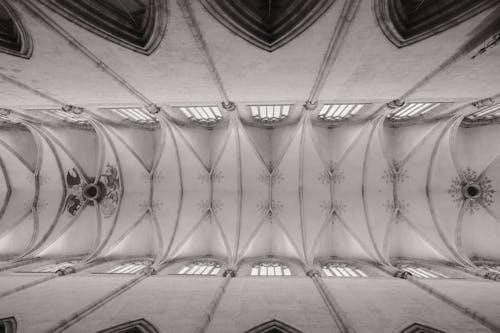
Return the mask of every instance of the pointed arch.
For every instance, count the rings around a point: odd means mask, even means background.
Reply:
[[[0,319],[0,333],[15,333],[17,330],[17,322],[15,318],[13,317],[7,317],[9,318],[4,318]]]
[[[302,332],[295,328],[287,324],[275,319],[272,320],[267,322],[266,322],[255,327],[249,330],[245,331],[245,333],[302,333]]]
[[[123,2],[95,0],[43,0],[43,3],[67,19],[91,32],[120,45],[142,54],[149,55],[158,47],[162,40],[166,30],[168,14],[168,4],[167,0],[147,0],[123,3]]]
[[[15,10],[8,2],[7,0],[0,0],[0,52],[2,52],[16,56],[28,59],[31,57],[33,49],[32,39]]]
[[[402,330],[401,333],[446,333],[442,331],[429,326],[417,323],[415,323],[411,325]]]
[[[99,333],[159,333],[159,331],[150,323],[146,319],[141,318],[141,319],[136,320],[120,324],[116,326],[103,330],[96,332]]]
[[[267,0],[247,1],[231,1],[209,0],[202,0],[200,1],[208,12],[223,25],[235,34],[256,46],[269,52],[272,52],[294,39],[303,32],[328,10],[335,0],[280,0],[269,2]]]
[[[417,0],[374,0],[374,8],[379,25],[385,35],[392,43],[398,47],[404,47],[433,36],[439,33],[451,28],[493,6],[498,3],[496,0],[463,0],[459,1],[451,0],[436,0],[424,2]]]

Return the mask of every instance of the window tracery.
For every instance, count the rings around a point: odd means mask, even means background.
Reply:
[[[322,108],[319,113],[318,117],[324,121],[339,121],[347,119],[352,117],[359,113],[365,104],[324,104]]]
[[[179,107],[180,111],[191,121],[204,125],[214,125],[222,119],[222,114],[218,106],[190,106],[188,107]]]
[[[215,262],[207,261],[203,261],[199,262],[196,262],[186,265],[176,274],[181,275],[198,275],[215,276],[219,273],[221,269],[221,265]]]
[[[120,264],[109,269],[109,270],[105,271],[105,273],[110,274],[135,274],[139,273],[144,269],[150,265],[150,263],[148,262],[144,262],[140,261],[138,262],[133,262]]]
[[[321,266],[322,270],[324,274],[328,277],[333,277],[342,278],[342,277],[349,278],[354,278],[365,277],[369,276],[360,269],[350,265],[342,263],[330,263]]]
[[[433,110],[443,105],[440,103],[428,103],[422,102],[420,103],[409,103],[402,106],[394,110],[388,117],[388,119],[397,121],[413,119],[421,117]]]
[[[156,118],[151,115],[148,111],[143,108],[137,107],[126,107],[122,108],[114,108],[100,109],[105,112],[110,112],[114,115],[120,119],[136,123],[147,124],[152,124],[157,122]]]
[[[286,118],[287,118],[290,110],[290,105],[251,105],[250,108],[251,114],[253,118],[259,121],[267,123],[277,122]]]
[[[252,267],[250,275],[253,276],[292,276],[290,269],[287,265],[277,262],[262,262],[257,264]]]
[[[449,277],[441,273],[431,269],[420,266],[414,265],[405,264],[399,266],[401,270],[402,270],[409,273],[413,276],[417,278],[426,279],[443,279],[449,278]]]
[[[54,263],[46,265],[41,266],[31,270],[31,272],[42,273],[55,273],[59,271],[63,271],[67,269],[73,268],[76,263],[76,261],[65,261],[67,262]]]
[[[481,109],[472,114],[467,116],[465,120],[473,122],[475,121],[492,120],[500,118],[500,104],[496,104]]]

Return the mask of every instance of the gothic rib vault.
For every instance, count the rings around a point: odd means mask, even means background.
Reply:
[[[320,257],[360,258],[391,265],[396,258],[424,258],[472,266],[475,259],[498,260],[499,219],[497,166],[499,153],[494,146],[483,148],[483,142],[496,140],[495,123],[470,127],[464,117],[476,110],[470,103],[498,92],[493,68],[496,52],[471,61],[469,54],[481,46],[479,41],[490,36],[497,9],[483,12],[436,38],[452,46],[437,49],[435,39],[402,51],[394,47],[378,29],[371,3],[351,1],[321,2],[321,17],[271,55],[235,36],[215,19],[206,2],[174,2],[168,12],[167,2],[147,2],[154,8],[140,33],[151,32],[150,23],[159,27],[153,40],[125,40],[114,33],[119,27],[105,20],[96,23],[87,17],[90,0],[70,8],[55,0],[45,0],[38,17],[32,0],[14,6],[26,23],[34,26],[38,52],[33,62],[2,54],[6,69],[1,72],[5,107],[15,111],[5,115],[0,144],[3,182],[0,233],[0,256],[9,259],[80,256],[89,261],[99,258],[152,256],[159,264],[176,258],[214,255],[234,266],[246,258],[270,255],[293,258],[310,267]],[[415,101],[437,100],[449,106],[445,113],[412,122],[392,123],[386,103],[395,97],[413,95]],[[161,107],[156,127],[117,124],[105,119],[100,108],[115,105],[137,107],[137,99],[151,107],[157,101]],[[321,121],[311,106],[302,107],[312,86],[320,106],[336,99],[344,103],[365,103],[369,109],[362,116],[332,125]],[[206,103],[227,105],[229,95],[236,101],[235,110],[224,112],[223,119],[213,130],[185,121],[176,106]],[[292,104],[291,117],[274,127],[253,121],[248,114],[249,101]],[[58,121],[39,109],[59,110],[67,102],[84,106],[84,124],[74,125]],[[459,81],[465,99],[447,84],[451,79]],[[150,57],[145,58],[115,44],[133,49],[138,45]],[[452,62],[447,59],[460,60],[452,74],[441,69]],[[410,63],[419,60],[426,71],[395,60],[405,58]],[[475,44],[463,42],[465,35],[472,34]],[[166,23],[172,21],[168,35],[162,36]],[[376,41],[368,47],[358,39]]]
[[[480,147],[469,142],[471,136],[486,135],[493,142],[498,136],[493,129],[485,132],[459,126],[463,118],[457,117],[423,125],[395,128],[384,124],[383,117],[330,129],[313,125],[307,112],[295,124],[269,131],[244,125],[234,114],[229,114],[229,121],[213,130],[181,127],[161,115],[156,129],[132,129],[113,126],[95,117],[90,120],[88,129],[74,129],[44,124],[34,124],[9,115],[17,123],[2,131],[0,144],[3,175],[0,248],[3,257],[19,258],[32,256],[59,257],[83,256],[89,260],[98,257],[129,257],[152,256],[158,263],[178,258],[211,254],[235,265],[245,258],[272,255],[297,259],[306,266],[323,257],[359,258],[389,264],[396,258],[441,260],[470,266],[472,259],[498,260],[498,190],[500,183],[496,172],[500,158],[495,148],[485,150],[472,161],[466,158]],[[480,194],[472,198],[462,191],[467,184],[477,184]],[[91,183],[99,184],[102,196],[85,193]],[[86,151],[80,151],[83,141],[88,145]],[[149,146],[148,151],[141,150],[141,146]]]

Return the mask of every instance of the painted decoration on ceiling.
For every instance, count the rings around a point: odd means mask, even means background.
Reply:
[[[71,168],[73,169],[67,171],[66,176],[66,182],[68,190],[68,194],[66,200],[65,209],[70,215],[75,216],[81,208],[85,200],[83,197],[83,189],[86,184],[75,168]]]
[[[244,39],[258,47],[267,51],[272,52],[291,41],[303,32],[325,13],[336,0],[276,0],[236,1],[214,0],[200,0],[206,10],[220,22],[234,33]]]
[[[117,209],[119,201],[120,182],[117,167],[107,163],[104,171],[101,176],[101,180],[105,188],[104,195],[100,204],[103,217],[108,218],[114,214]]]
[[[9,4],[7,0],[0,0],[0,51],[9,54],[25,58],[30,58],[32,54],[32,43],[31,38],[13,7]]]
[[[163,0],[42,0],[46,5],[69,20],[94,33],[104,38],[137,52],[147,55],[151,54],[158,46],[161,42],[164,35],[167,23],[168,12],[167,7],[167,1]]]
[[[383,32],[392,43],[398,47],[404,47],[433,36],[450,28],[474,16],[498,3],[498,0],[463,0],[459,1],[451,0],[375,0],[375,10],[378,22]]]

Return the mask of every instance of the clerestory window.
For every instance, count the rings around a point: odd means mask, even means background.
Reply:
[[[263,262],[253,266],[251,272],[251,276],[291,276],[291,272],[288,266],[284,264],[276,262]]]
[[[201,262],[195,262],[187,265],[182,268],[177,274],[184,275],[202,275],[215,276],[219,273],[221,269],[221,265],[215,262],[205,261]]]

